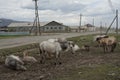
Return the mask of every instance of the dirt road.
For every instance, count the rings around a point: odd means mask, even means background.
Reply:
[[[14,47],[23,45],[27,44],[40,42],[46,40],[50,38],[57,38],[66,37],[66,38],[78,36],[82,35],[93,34],[98,33],[96,32],[87,32],[83,33],[58,33],[54,35],[49,35],[35,36],[29,36],[17,38],[7,39],[0,39],[0,49]]]

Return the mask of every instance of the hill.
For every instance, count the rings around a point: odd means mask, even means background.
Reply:
[[[0,27],[7,27],[10,23],[17,22],[26,22],[24,21],[18,21],[10,19],[0,18]]]

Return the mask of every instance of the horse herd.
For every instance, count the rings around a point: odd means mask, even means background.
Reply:
[[[89,49],[90,45],[84,45],[84,46],[80,48],[76,43],[75,45],[75,42],[67,40],[66,38],[56,38],[54,39],[49,39],[40,43],[39,43],[40,59],[41,59],[40,61],[41,63],[45,63],[46,62],[46,58],[51,57],[49,58],[54,58],[54,61],[55,65],[60,64],[61,64],[61,53],[64,52],[70,51],[73,54],[77,53],[75,52],[81,49],[83,49],[87,51],[89,51]],[[28,56],[28,52],[26,51],[24,51],[23,54],[23,58],[21,58],[18,56],[14,55],[10,55],[6,57],[5,62],[5,66],[11,69],[18,70],[22,70],[24,71],[28,69],[24,66],[25,61],[26,62],[35,62],[33,63],[37,62],[36,58],[32,56]],[[94,41],[97,41],[100,47],[101,46],[102,46],[105,53],[106,52],[113,52],[117,44],[117,41],[115,37],[113,36],[101,35],[97,35],[99,36],[94,36]]]

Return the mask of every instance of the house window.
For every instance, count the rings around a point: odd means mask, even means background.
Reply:
[[[53,29],[53,27],[50,28]]]
[[[46,29],[49,29],[47,26]]]
[[[54,27],[54,29],[57,29],[57,27]]]
[[[59,29],[62,29],[62,27],[59,27]]]

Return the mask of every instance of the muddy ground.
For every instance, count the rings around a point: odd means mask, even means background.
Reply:
[[[83,66],[88,67],[88,66],[90,67],[94,67],[98,65],[108,64],[111,63],[109,64],[120,66],[120,56],[119,52],[110,53],[106,53],[104,54],[101,50],[97,55],[96,52],[98,48],[94,47],[93,49],[92,47],[90,52],[83,51],[79,51],[75,53],[77,54],[71,54],[70,52],[64,53],[62,53],[61,58],[61,60],[62,64],[60,65],[54,65],[53,59],[49,59],[45,62],[47,63],[42,64],[39,62],[40,60],[40,56],[38,54],[34,53],[34,55],[31,51],[32,54],[30,55],[33,55],[38,61],[37,63],[31,63],[24,65],[27,67],[27,71],[19,71],[11,70],[5,67],[4,64],[4,57],[0,58],[0,80],[62,80],[64,79],[60,79],[60,77],[70,77],[70,75],[69,75],[72,70],[79,68]],[[17,54],[17,55],[21,56],[21,53]],[[83,80],[90,80],[88,79],[80,79]],[[67,80],[68,79],[66,79],[63,80]],[[70,80],[75,80],[73,79],[72,79]]]

